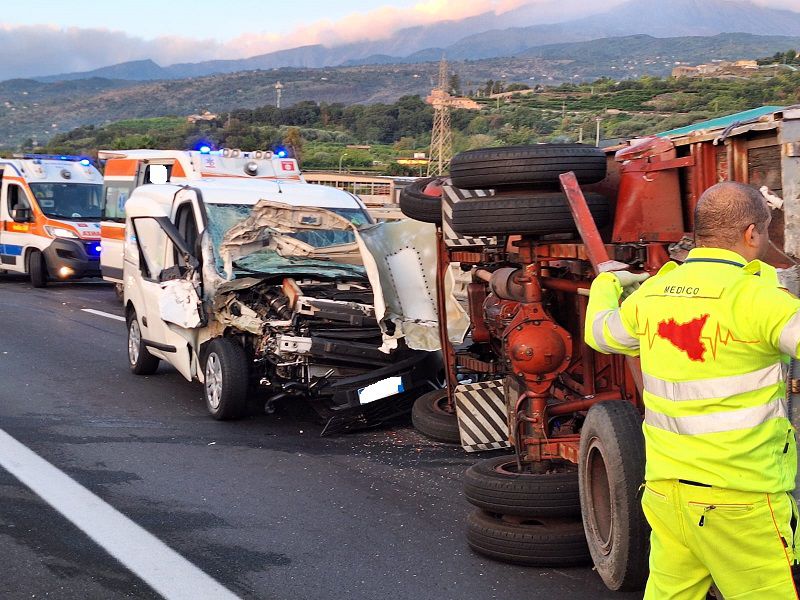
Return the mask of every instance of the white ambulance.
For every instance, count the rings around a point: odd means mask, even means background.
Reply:
[[[102,207],[103,178],[87,157],[27,154],[0,161],[0,271],[28,274],[34,287],[44,287],[50,278],[68,279],[100,275],[100,219]]]
[[[113,151],[103,150],[98,153],[98,159],[105,161],[103,205],[101,229],[102,247],[101,263],[102,275],[105,280],[115,283],[121,291],[123,264],[123,248],[125,217],[125,204],[133,189],[145,184],[185,184],[205,178],[233,178],[246,179],[302,181],[298,163],[293,159],[285,156],[283,152],[259,151],[246,152],[236,149],[212,150],[206,146],[194,151],[140,149]]]

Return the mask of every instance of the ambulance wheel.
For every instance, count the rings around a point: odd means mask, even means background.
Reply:
[[[529,146],[516,146],[470,150],[457,155],[451,160],[450,173],[453,185],[463,189],[494,189],[506,187],[521,187],[541,189],[558,188],[560,174],[571,171],[575,173],[579,183],[584,184],[597,183],[605,178],[607,165],[605,153],[602,149],[582,144],[538,144]]]
[[[131,310],[127,317],[128,347],[128,353],[129,365],[132,372],[137,375],[150,375],[156,372],[160,359],[152,355],[148,350],[144,344],[139,323],[135,310]]]
[[[34,288],[41,288],[47,286],[48,276],[48,272],[44,257],[41,252],[34,250],[30,252],[28,259],[28,270],[31,283]]]
[[[203,390],[207,409],[213,418],[219,420],[230,420],[240,418],[243,414],[247,406],[247,394],[249,382],[248,357],[242,346],[227,338],[218,337],[211,341],[205,355],[204,378]]]
[[[447,390],[437,388],[417,398],[412,408],[412,421],[414,428],[427,437],[437,441],[449,443],[460,443],[460,437],[457,418],[455,411],[448,408]]]
[[[475,506],[491,513],[529,517],[579,517],[581,508],[579,495],[577,469],[573,464],[565,461],[553,461],[539,472],[534,472],[527,463],[522,463],[522,471],[518,466],[515,457],[506,455],[483,460],[469,467],[464,475],[464,491],[466,499]]]
[[[596,570],[608,588],[614,591],[632,591],[642,589],[648,574],[649,528],[638,501],[638,490],[644,479],[645,453],[640,414],[630,402],[620,400],[599,403],[591,407],[581,430],[578,465],[581,507],[586,537]]]
[[[587,564],[590,558],[581,521],[577,519],[541,519],[504,517],[475,509],[467,518],[467,541],[473,551],[499,561],[522,565],[544,567],[561,567]]]
[[[417,180],[402,188],[399,195],[399,205],[402,213],[409,218],[426,223],[441,224],[442,220],[442,191],[441,186],[444,179],[435,177],[430,177]]]

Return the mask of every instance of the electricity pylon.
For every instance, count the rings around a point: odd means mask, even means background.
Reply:
[[[433,89],[428,101],[434,108],[434,117],[428,167],[428,176],[437,176],[446,174],[449,169],[450,162],[452,158],[452,135],[450,113],[452,98],[448,90],[448,77],[447,62],[443,56],[439,68],[439,79],[438,86]]]

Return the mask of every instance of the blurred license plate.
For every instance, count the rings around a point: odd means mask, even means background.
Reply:
[[[400,393],[404,391],[402,380],[401,376],[395,376],[374,383],[358,390],[360,404],[365,404],[391,396]]]

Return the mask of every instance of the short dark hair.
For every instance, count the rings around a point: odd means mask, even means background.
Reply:
[[[705,191],[698,201],[695,211],[695,241],[698,246],[729,248],[737,244],[746,229],[753,223],[760,233],[765,233],[771,219],[770,210],[761,192],[753,186],[735,182],[724,182],[715,185]]]

